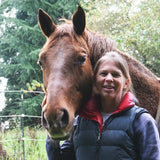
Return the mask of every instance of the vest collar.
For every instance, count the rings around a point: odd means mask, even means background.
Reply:
[[[79,114],[81,117],[91,120],[95,121],[99,123],[99,132],[103,131],[102,130],[102,126],[103,122],[99,107],[100,106],[100,102],[99,97],[95,96],[93,96],[80,111]],[[119,106],[116,111],[112,113],[112,115],[115,114],[119,113],[130,108],[134,106],[135,104],[133,100],[133,95],[129,92],[127,92],[124,96]]]

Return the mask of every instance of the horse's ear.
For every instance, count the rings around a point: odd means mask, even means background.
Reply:
[[[75,32],[79,35],[83,35],[82,34],[84,31],[86,23],[85,17],[85,13],[83,9],[79,6],[78,7],[75,13],[74,13],[72,21],[73,21],[74,28]]]
[[[49,37],[54,31],[56,27],[56,26],[50,16],[45,12],[41,9],[39,9],[38,14],[38,19],[40,27],[43,33],[46,37]]]

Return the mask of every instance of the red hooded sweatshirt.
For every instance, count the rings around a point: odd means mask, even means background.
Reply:
[[[102,117],[100,111],[100,101],[99,97],[95,96],[93,96],[80,111],[79,114],[81,117],[91,120],[95,121],[99,123],[99,132],[101,132],[102,131],[103,123]],[[112,115],[115,114],[119,113],[120,112],[130,108],[134,106],[135,104],[133,100],[133,95],[129,92],[127,92],[124,96],[119,106],[116,111],[113,112]]]

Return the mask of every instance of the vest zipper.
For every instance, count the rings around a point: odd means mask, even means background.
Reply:
[[[100,159],[99,158],[99,154],[100,144],[101,136],[101,132],[99,132],[97,139],[97,147],[96,152],[97,152],[96,156],[96,160]]]
[[[101,133],[99,132],[97,140],[97,142],[99,145],[98,141],[99,142],[101,137]]]
[[[103,127],[108,126],[113,119],[113,115],[109,116],[109,117],[105,122],[103,126]]]

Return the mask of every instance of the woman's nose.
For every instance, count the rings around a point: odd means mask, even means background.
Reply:
[[[106,81],[113,81],[113,77],[110,73],[106,75],[105,80]]]

